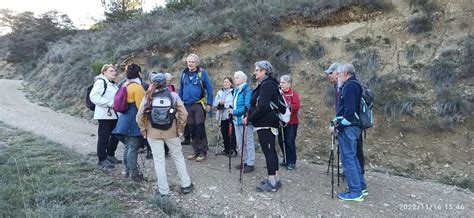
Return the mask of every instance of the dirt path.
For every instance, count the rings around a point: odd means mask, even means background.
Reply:
[[[203,163],[187,162],[190,174],[196,188],[193,194],[183,196],[172,192],[172,199],[181,207],[187,210],[200,213],[247,215],[320,216],[385,216],[389,215],[406,216],[461,216],[468,217],[474,215],[473,201],[474,197],[473,193],[450,186],[428,181],[422,181],[368,171],[366,176],[370,194],[362,203],[340,201],[336,199],[331,199],[330,192],[330,177],[326,175],[326,166],[312,164],[307,160],[299,160],[297,170],[293,171],[280,170],[283,181],[283,187],[277,193],[258,193],[254,191],[254,186],[265,176],[264,159],[262,154],[257,154],[256,172],[244,175],[244,192],[240,193],[240,184],[238,180],[238,171],[233,168],[231,174],[227,168],[228,160],[224,157],[216,157],[211,153],[208,160]],[[78,152],[86,155],[95,154],[96,132],[96,126],[82,119],[55,112],[48,108],[35,105],[26,99],[22,90],[21,80],[0,80],[0,101],[3,105],[0,109],[0,120],[12,126],[44,136],[74,149]],[[176,176],[173,167],[169,167],[170,181],[173,191],[178,188]],[[145,174],[151,181],[155,180],[151,161],[147,161]],[[184,146],[185,154],[190,154],[192,149],[188,146]],[[234,157],[232,166],[238,161]],[[116,169],[119,180],[120,169]],[[335,190],[342,190],[342,185]],[[148,189],[153,190],[154,184]]]

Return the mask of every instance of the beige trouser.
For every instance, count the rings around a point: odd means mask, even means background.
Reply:
[[[187,172],[180,139],[177,136],[176,138],[164,139],[158,139],[148,138],[149,143],[152,150],[154,162],[155,169],[157,177],[158,189],[160,194],[165,195],[169,194],[169,190],[170,191],[167,179],[166,167],[165,158],[164,143],[165,141],[169,149],[170,156],[174,162],[177,170],[181,185],[181,187],[186,187],[190,186],[191,182],[190,178]]]

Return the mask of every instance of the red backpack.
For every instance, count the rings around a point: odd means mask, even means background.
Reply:
[[[114,101],[113,106],[114,111],[117,112],[123,113],[123,112],[127,111],[127,97],[128,93],[127,90],[127,86],[136,82],[132,82],[127,85],[123,85],[119,88],[114,97]]]

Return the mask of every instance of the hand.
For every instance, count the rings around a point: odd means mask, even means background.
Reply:
[[[212,106],[208,105],[206,107],[206,112],[210,113],[209,112],[211,111],[211,107]]]
[[[229,109],[226,111],[230,114],[233,114],[233,109]]]
[[[329,134],[334,134],[335,129],[334,126],[332,126],[328,128],[329,132]]]
[[[219,104],[225,105],[224,104],[224,100],[222,98],[219,102]]]

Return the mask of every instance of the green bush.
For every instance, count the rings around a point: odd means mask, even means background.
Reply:
[[[324,46],[319,42],[321,41],[315,41],[314,43],[310,45],[307,52],[311,57],[315,59],[319,59],[323,57],[325,54],[326,53],[325,50]]]

